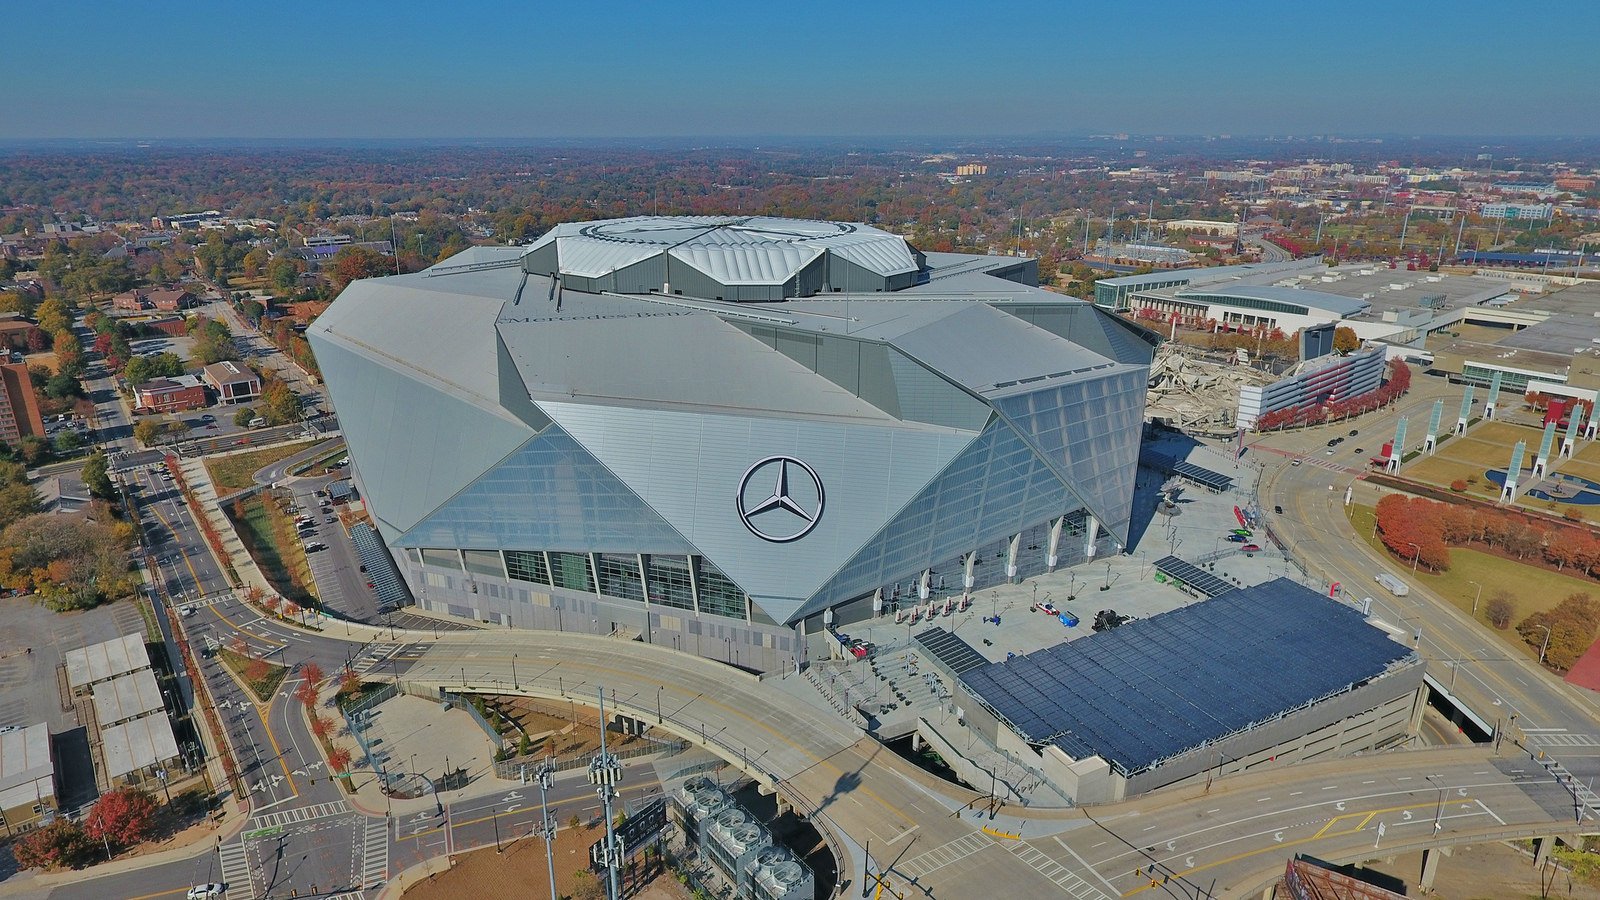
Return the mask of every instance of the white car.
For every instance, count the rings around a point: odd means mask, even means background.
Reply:
[[[216,883],[209,883],[192,886],[186,894],[186,900],[204,900],[220,896],[225,890],[224,885]]]

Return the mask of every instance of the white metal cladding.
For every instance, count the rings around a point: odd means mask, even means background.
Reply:
[[[866,225],[769,217],[645,216],[585,223],[562,223],[523,251],[526,256],[555,242],[560,272],[595,279],[660,253],[668,253],[723,284],[778,284],[788,280],[827,250],[854,264],[885,277],[917,271],[917,261],[903,238]]]
[[[774,621],[784,622],[828,577],[976,437],[973,432],[945,432],[748,417],[621,408],[541,401],[541,408],[736,583],[757,598]],[[774,545],[755,536],[739,518],[735,501],[743,473],[755,462],[780,453],[802,460],[816,471],[827,491],[827,510],[815,529],[798,541]]]
[[[397,371],[384,362],[346,347],[341,341],[312,334],[312,345],[336,407],[341,413],[341,428],[360,473],[373,515],[394,532],[404,532],[532,435],[532,429],[506,416],[448,394],[421,380],[415,373]],[[486,359],[494,359],[492,347]]]

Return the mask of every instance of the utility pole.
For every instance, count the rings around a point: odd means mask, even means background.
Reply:
[[[547,803],[547,793],[551,786],[554,768],[548,761],[539,765],[534,774],[538,782],[541,798],[541,823],[539,831],[546,845],[546,856],[551,900],[559,900],[556,890],[553,861],[553,842],[556,832],[556,821],[549,815]]]
[[[600,723],[600,752],[591,762],[589,769],[589,782],[596,786],[596,792],[602,801],[606,830],[603,858],[609,874],[607,900],[621,900],[619,881],[619,849],[614,828],[613,800],[617,795],[617,786],[620,782],[622,768],[619,760],[608,752],[605,739],[606,725],[604,706],[605,692],[603,687],[598,687]]]

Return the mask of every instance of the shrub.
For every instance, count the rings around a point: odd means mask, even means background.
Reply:
[[[1466,491],[1468,486],[1467,482],[1463,479],[1455,479],[1450,485],[1450,489],[1454,492],[1460,493]]]

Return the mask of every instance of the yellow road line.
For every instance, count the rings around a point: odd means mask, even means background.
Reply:
[[[170,896],[184,893],[189,889],[185,887],[180,887],[164,891],[139,895],[135,897],[126,898],[129,900],[149,900],[152,898]]]
[[[1386,808],[1365,812],[1346,813],[1332,819],[1312,836],[1274,843],[1259,849],[1243,852],[1209,863],[1185,869],[1179,875],[1184,876],[1221,866],[1260,854],[1281,852],[1285,848],[1306,844],[1323,837],[1329,826],[1342,819],[1364,816],[1360,826],[1354,829],[1325,835],[1331,837],[1347,836],[1359,832],[1372,818],[1385,813],[1425,808],[1436,804],[1421,803]],[[1124,893],[1122,897],[1129,897],[1158,886],[1161,882],[1152,882]],[[1473,797],[1452,798],[1452,802],[1471,802]]]

